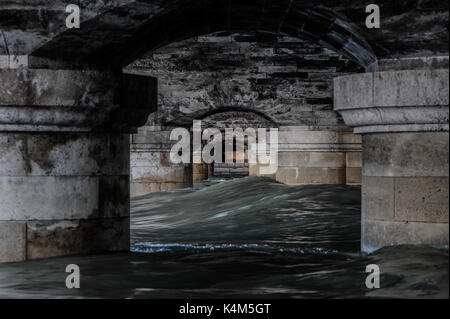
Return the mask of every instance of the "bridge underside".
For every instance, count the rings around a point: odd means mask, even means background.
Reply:
[[[168,4],[150,1],[124,1],[125,5],[104,12],[92,4],[80,30],[63,31],[61,15],[55,15],[56,25],[42,29],[42,9],[9,5],[1,15],[30,13],[29,26],[9,20],[1,19],[0,67],[0,262],[129,249],[130,170],[133,178],[132,194],[187,186],[210,175],[209,167],[173,166],[166,157],[171,144],[166,142],[169,129],[198,118],[207,121],[226,111],[235,114],[243,111],[259,116],[280,130],[279,168],[273,178],[292,185],[321,183],[362,185],[362,250],[369,251],[383,246],[408,243],[417,244],[448,245],[448,41],[447,36],[448,8],[427,1],[416,3],[401,14],[387,1],[382,1],[387,19],[385,31],[362,31],[365,13],[362,5],[351,5],[345,10],[333,1],[322,1],[320,6],[305,5],[300,1],[243,1],[240,5],[231,1],[172,1]],[[273,52],[260,43],[257,52],[249,50],[239,58],[263,61],[262,51],[268,53],[273,67],[231,63],[231,77],[237,79],[236,68],[252,69],[233,84],[209,78],[193,89],[186,90],[190,79],[172,90],[163,76],[169,66],[141,68],[135,64],[132,72],[122,72],[122,68],[145,53],[175,42],[217,31],[296,38],[313,51],[293,52],[299,44]],[[407,42],[404,28],[393,39],[391,30],[397,30],[400,15],[416,27]],[[199,97],[208,85],[212,88],[203,100],[185,99],[186,94]],[[202,73],[191,64],[192,75],[205,76],[205,68],[200,65]],[[435,21],[436,32],[428,32],[426,21]],[[190,71],[186,66],[182,73],[177,69],[179,80]],[[301,61],[288,59],[285,53],[300,56]],[[248,167],[250,173],[258,174],[260,166]],[[330,69],[323,73],[324,65],[316,63],[320,58]],[[60,12],[57,5],[45,12]],[[273,64],[281,57],[281,65]]]

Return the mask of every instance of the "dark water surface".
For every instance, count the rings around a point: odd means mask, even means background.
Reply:
[[[448,298],[448,281],[449,257],[448,250],[422,246],[401,246],[384,248],[369,255],[360,254],[360,188],[353,186],[325,185],[307,186],[286,186],[261,177],[250,177],[221,182],[211,181],[210,186],[195,190],[190,189],[150,194],[132,199],[131,253],[57,258],[0,265],[0,298],[221,298],[237,298],[241,297],[260,298],[358,298],[367,297],[420,298]],[[67,289],[65,285],[65,268],[67,264],[78,264],[81,271],[81,289]],[[368,264],[377,264],[381,270],[380,289],[368,289],[365,284],[366,276],[365,269]]]

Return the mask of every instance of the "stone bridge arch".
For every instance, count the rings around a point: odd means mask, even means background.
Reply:
[[[233,107],[224,107],[203,113],[199,118],[201,120],[202,127],[207,128],[211,127],[220,130],[222,141],[222,161],[218,163],[206,164],[207,163],[193,164],[193,178],[194,182],[200,182],[211,177],[219,177],[223,178],[249,176],[250,175],[258,175],[256,163],[250,163],[248,158],[249,146],[249,137],[245,135],[246,130],[250,128],[250,132],[254,130],[256,135],[250,135],[258,140],[258,129],[262,128],[268,132],[272,128],[278,128],[279,125],[269,116],[257,110]],[[231,142],[234,146],[228,145],[233,150],[227,152],[226,140],[225,138],[227,129],[236,131],[237,134]],[[233,159],[233,163],[227,162],[226,158]],[[241,129],[243,133],[243,137],[239,133]],[[243,148],[239,149],[238,144]],[[236,160],[240,158],[244,160]]]
[[[355,24],[351,24],[324,4],[308,1],[281,1],[273,0],[261,1],[247,0],[239,1],[217,0],[196,1],[192,0],[174,0],[161,3],[157,1],[137,1],[115,8],[84,22],[80,29],[73,29],[63,32],[30,54],[30,66],[35,67],[62,68],[61,66],[75,68],[122,68],[138,58],[145,53],[171,43],[196,36],[221,31],[248,32],[260,32],[285,35],[307,39],[315,43],[331,48],[367,69],[376,63],[377,58],[368,42]]]
[[[7,51],[7,69],[0,70],[0,190],[0,261],[14,261],[63,255],[125,250],[129,250],[129,134],[145,123],[148,114],[155,109],[156,84],[154,78],[122,74],[122,67],[143,53],[177,40],[221,30],[274,33],[306,38],[316,43],[334,49],[369,71],[380,71],[336,81],[338,108],[358,130],[367,127],[385,130],[385,140],[369,136],[365,140],[374,152],[390,142],[402,142],[404,130],[416,132],[408,140],[420,140],[419,146],[432,147],[435,161],[431,165],[420,155],[414,157],[406,172],[399,167],[389,185],[408,184],[417,198],[425,198],[418,210],[395,211],[390,208],[377,215],[377,208],[391,202],[372,192],[362,204],[373,213],[364,225],[366,249],[371,249],[386,245],[406,243],[422,243],[448,245],[448,197],[429,196],[423,191],[431,189],[428,177],[438,180],[439,195],[448,190],[448,115],[443,108],[448,102],[448,71],[444,71],[439,61],[400,64],[392,63],[390,70],[415,70],[411,74],[377,69],[377,55],[399,57],[440,52],[448,53],[447,27],[439,28],[437,37],[429,39],[429,25],[420,17],[438,15],[439,26],[448,21],[448,7],[429,10],[435,2],[414,1],[414,8],[405,15],[413,21],[419,21],[420,31],[412,36],[418,44],[440,44],[436,50],[430,45],[425,50],[409,44],[399,48],[392,44],[403,39],[381,33],[370,38],[382,39],[382,44],[368,43],[364,33],[358,29],[364,15],[363,3],[352,9],[360,21],[351,23],[336,13],[338,6],[333,0],[319,1],[301,1],[157,0],[143,0],[126,3],[85,21],[81,29],[62,32],[37,49],[19,51],[26,56],[28,68],[11,69],[15,64],[10,57],[15,53]],[[390,163],[374,163],[366,172],[384,177],[391,171]],[[395,30],[398,14],[391,8],[387,30]],[[415,112],[411,107],[423,108],[432,103],[438,112]],[[377,119],[361,117],[361,108],[371,109],[370,114],[378,114]],[[425,134],[435,124],[439,124],[441,131]],[[334,141],[341,143],[342,134],[331,134]],[[364,98],[359,92],[369,93],[370,101]],[[320,134],[316,147],[323,147]],[[437,83],[440,90],[427,89]],[[439,146],[430,142],[434,138],[439,140]],[[413,184],[406,182],[411,178],[417,178]],[[391,1],[381,1],[388,8]],[[2,69],[5,64],[2,56],[0,63]],[[382,182],[380,187],[371,190],[385,189]],[[327,143],[326,147],[334,147],[334,143]],[[395,189],[386,195],[397,194]],[[397,113],[398,107],[406,112]]]
[[[169,153],[172,147],[177,141],[170,139],[171,131],[179,126],[190,130],[192,142],[192,120],[201,121],[201,129],[215,128],[224,133],[226,128],[256,128],[279,127],[270,117],[260,112],[250,109],[231,107],[222,107],[209,111],[202,111],[191,115],[188,121],[177,120],[162,126],[148,124],[139,128],[137,134],[132,134],[131,153],[131,196],[137,196],[156,191],[169,190],[179,188],[191,187],[195,183],[200,182],[216,175],[214,168],[222,170],[223,176],[227,175],[224,171],[228,168],[229,175],[249,175],[249,165],[220,165],[201,163],[179,164],[169,163]]]

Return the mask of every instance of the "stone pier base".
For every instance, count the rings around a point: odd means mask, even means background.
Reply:
[[[177,141],[170,141],[171,128],[162,128],[158,126],[145,126],[138,129],[138,133],[132,135],[131,156],[131,196],[138,196],[157,191],[177,189],[192,187],[193,183],[193,168],[191,164],[175,164],[170,161],[170,150]]]
[[[363,137],[364,145],[364,159],[362,198],[362,245],[365,250],[369,251],[381,246],[406,243],[415,244],[432,244],[441,246],[448,244],[449,228],[448,222],[449,216],[448,208],[449,186],[448,166],[449,146],[448,142],[449,134],[441,132],[403,133],[390,133],[367,135]]]
[[[279,127],[278,164],[278,168],[275,174],[261,174],[259,169],[265,165],[259,164],[250,166],[250,175],[262,175],[274,177],[278,181],[290,185],[321,184],[349,184],[356,185],[361,183],[361,138],[353,134],[351,130],[345,126],[325,127],[299,126]]]
[[[354,127],[355,133],[362,135],[363,148],[362,169],[362,250],[369,252],[384,246],[403,244],[424,244],[442,246],[449,246],[449,142],[448,125],[449,111],[448,107],[449,88],[448,57],[432,57],[432,58],[380,61],[377,72],[346,76],[335,79],[335,109],[339,111],[348,125]]]
[[[204,163],[198,164],[193,163],[195,164],[192,165],[193,169],[193,181],[194,183],[199,182],[201,182],[207,179],[208,179],[209,165]]]
[[[153,100],[148,98],[155,89],[155,82],[144,77],[119,75],[101,71],[42,70],[16,69],[12,70],[0,70],[0,262],[8,262],[67,255],[129,250],[130,238],[129,215],[130,208],[129,177],[130,132],[135,130],[134,125],[141,125],[134,119],[147,116],[155,104]],[[125,96],[131,96],[133,100],[127,100]]]
[[[10,261],[39,258],[70,254],[82,254],[99,251],[112,250],[129,250],[129,162],[127,153],[129,152],[129,136],[124,134],[78,133],[42,133],[38,134],[20,133],[0,133],[0,208],[1,212],[0,231],[0,259]]]

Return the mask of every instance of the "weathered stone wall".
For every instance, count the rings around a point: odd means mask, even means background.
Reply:
[[[233,2],[222,0],[208,1],[174,0],[169,1],[159,0],[134,1],[130,0],[80,0],[83,27],[79,30],[66,30],[64,23],[66,16],[65,7],[71,0],[8,0],[0,2],[0,55],[32,55],[55,60],[78,60],[85,64],[101,64],[107,67],[126,61],[132,61],[147,50],[184,38],[207,33],[213,30],[254,31],[263,30],[267,32],[285,34],[300,34],[321,44],[333,47],[367,67],[378,58],[386,58],[448,54],[448,1],[410,0],[400,2],[387,0],[377,1],[381,9],[382,29],[366,29],[365,24],[367,2],[346,0],[341,1],[327,0],[295,1],[245,1]],[[143,42],[139,35],[148,40]]]
[[[133,2],[133,0],[58,0],[2,0],[0,3],[0,55],[28,55],[56,35],[67,30],[65,24],[65,20],[67,16],[65,9],[68,4],[79,4],[81,8],[81,22],[86,21],[108,10],[121,5]]]
[[[192,119],[202,119],[209,114],[226,110],[237,110],[252,111],[265,117],[276,125],[339,125],[344,123],[332,109],[332,78],[339,75],[363,71],[356,64],[329,50],[318,46],[310,42],[292,38],[272,36],[249,36],[241,34],[220,33],[221,34],[199,37],[175,43],[148,54],[126,68],[126,72],[150,75],[158,78],[159,107],[157,113],[150,116],[149,124],[192,126]]]
[[[122,134],[46,133],[35,134],[25,133],[0,133],[0,211],[0,261],[14,261],[62,255],[109,250],[129,250],[129,158],[127,154],[129,147],[129,141],[126,135]],[[13,249],[11,245],[19,245]],[[7,236],[3,237],[6,229]]]
[[[394,133],[365,134],[363,138],[364,150],[363,164],[362,225],[362,246],[366,251],[386,245],[391,245],[407,243],[422,244],[448,245],[449,224],[449,160],[449,132],[403,132]]]
[[[379,72],[347,76],[335,79],[335,98],[336,108],[343,116],[347,124],[354,127],[355,132],[362,135],[362,237],[361,244],[363,250],[370,251],[388,245],[411,244],[429,244],[443,246],[448,246],[449,238],[449,203],[448,199],[449,181],[449,107],[449,78],[448,57],[427,58],[387,61],[380,64]]]
[[[233,152],[228,157],[234,159],[233,163],[229,163],[225,162],[226,154],[225,129],[232,129],[237,131],[238,133],[240,128],[244,133],[248,128],[256,130],[259,128],[263,128],[267,129],[278,126],[276,124],[261,115],[248,110],[249,111],[226,111],[212,114],[207,116],[202,119],[202,126],[216,128],[221,131],[223,144],[222,148],[223,162],[221,163],[214,163],[208,167],[211,173],[207,176],[222,177],[230,177],[249,176],[249,167],[248,158],[245,157],[248,151],[248,137],[243,136],[241,137],[238,136],[233,143],[237,144],[239,139],[243,149],[243,156],[242,151],[236,152],[234,145],[233,148]],[[243,161],[236,161],[237,157],[243,159]]]
[[[314,184],[360,184],[360,174],[361,166],[360,162],[361,148],[361,140],[359,136],[354,135],[350,128],[342,127],[335,127],[285,126],[280,128],[279,136],[278,155],[278,169],[275,175],[276,180],[291,185]]]
[[[147,193],[164,190],[168,190],[191,187],[193,182],[193,169],[192,164],[175,164],[170,161],[170,151],[172,147],[176,142],[170,140],[171,127],[149,126],[145,126],[138,129],[138,133],[131,136],[131,170],[130,174],[131,180],[131,196],[139,196]]]
[[[273,35],[250,35],[221,32],[175,43],[147,54],[126,68],[125,73],[148,75],[158,78],[158,111],[150,115],[147,126],[191,126],[193,120],[203,120],[202,127],[215,127],[220,129],[240,127],[244,130],[249,127],[255,128],[286,127],[280,137],[284,148],[280,149],[280,169],[276,176],[279,181],[294,184],[321,183],[347,183],[347,171],[346,151],[359,152],[359,138],[339,138],[342,134],[332,132],[348,131],[339,115],[333,111],[333,92],[332,79],[337,76],[364,71],[361,67],[336,53],[304,40]],[[249,173],[248,164],[215,163],[214,176],[244,175]],[[194,181],[207,177],[206,167],[194,166]],[[300,161],[286,163],[285,158],[310,158],[310,151],[317,153],[308,163]],[[353,184],[359,183],[358,172],[360,165],[353,167]],[[161,182],[147,178],[146,183]],[[328,164],[321,161],[324,157],[328,157]],[[293,131],[292,127],[303,127]],[[157,165],[148,163],[148,167]]]
[[[140,118],[146,119],[154,105],[152,97],[156,96],[155,79],[130,76],[115,76],[110,72],[55,70],[18,69],[14,70],[0,70],[0,261],[17,261],[63,255],[123,250],[129,250],[129,200],[130,144],[129,135],[137,126],[142,125]]]

